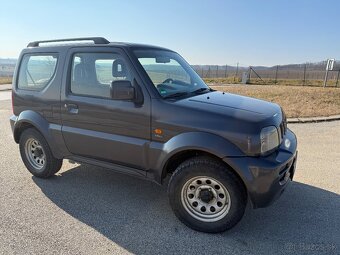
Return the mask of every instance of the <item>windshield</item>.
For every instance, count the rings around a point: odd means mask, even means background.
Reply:
[[[208,92],[210,89],[190,66],[179,54],[164,50],[138,50],[134,51],[136,56],[148,75],[154,85],[157,89],[160,95],[164,98],[177,97],[191,95],[197,93]]]

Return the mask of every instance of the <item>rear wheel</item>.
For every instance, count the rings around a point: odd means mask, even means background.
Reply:
[[[48,144],[43,136],[34,128],[30,128],[25,130],[22,134],[20,138],[19,144],[21,156],[24,163],[26,167],[34,176],[42,178],[47,178],[53,175],[60,170],[62,164],[62,160],[54,157],[52,153]]]
[[[206,157],[196,157],[183,162],[176,170],[172,176],[169,183],[168,192],[170,203],[175,214],[184,224],[198,231],[214,233],[221,232],[232,228],[240,221],[243,216],[245,210],[247,198],[246,192],[239,178],[225,165],[213,159]]]

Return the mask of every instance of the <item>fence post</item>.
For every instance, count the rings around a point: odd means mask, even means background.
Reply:
[[[238,75],[239,63],[237,62],[236,75],[235,77],[234,75],[234,81],[235,83],[235,79]]]
[[[306,81],[306,62],[304,65],[304,74],[303,81],[303,85],[305,85]]]
[[[279,65],[276,66],[275,79],[275,84],[277,84],[278,71]]]
[[[326,88],[328,77],[328,73],[329,69],[328,66],[328,61],[327,59],[326,67],[325,80],[323,82],[323,87]]]
[[[252,71],[251,66],[249,66],[249,71],[248,69],[249,75],[249,80],[248,81],[250,85],[251,83],[251,69]]]

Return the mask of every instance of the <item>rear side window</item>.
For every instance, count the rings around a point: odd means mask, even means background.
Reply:
[[[57,54],[51,54],[35,55],[25,54],[22,60],[19,72],[18,83],[18,88],[22,89],[33,90],[41,90],[49,84],[53,77],[56,69],[57,59],[58,59]]]

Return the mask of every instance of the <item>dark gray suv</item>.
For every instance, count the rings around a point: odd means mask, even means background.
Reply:
[[[167,183],[170,203],[175,214],[184,224],[198,231],[211,232],[220,232],[231,228],[239,222],[243,215],[248,201],[256,208],[267,206],[281,194],[294,175],[297,155],[297,141],[295,136],[287,127],[285,115],[281,107],[273,103],[217,91],[209,88],[181,56],[170,50],[154,46],[126,43],[111,43],[102,37],[31,42],[21,53],[13,81],[13,114],[10,119],[15,141],[19,144],[22,159],[26,167],[34,176],[45,178],[52,176],[61,168],[63,159],[100,166],[153,181],[159,184]]]

